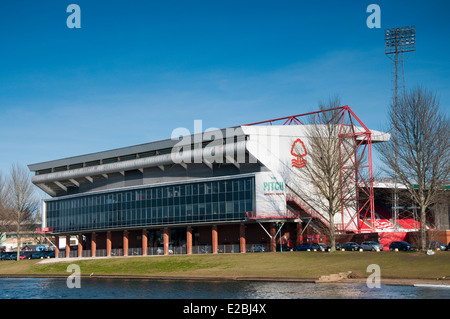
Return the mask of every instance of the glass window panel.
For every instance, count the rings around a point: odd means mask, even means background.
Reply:
[[[233,191],[236,192],[239,190],[239,181],[237,180],[235,180],[231,183],[233,184]]]
[[[49,227],[59,227],[57,231],[71,231],[132,225],[141,226],[145,225],[171,222],[178,223],[197,221],[238,219],[247,211],[252,211],[254,207],[253,197],[254,177],[206,182],[159,187],[153,187],[95,195],[82,196],[59,200],[47,201],[47,221]]]

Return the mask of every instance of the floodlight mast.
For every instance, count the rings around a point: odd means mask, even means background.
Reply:
[[[400,66],[401,78],[401,83],[402,95],[405,95],[404,63],[416,49],[415,32],[415,26],[409,26],[407,27],[403,27],[387,29],[385,32],[385,55],[393,61],[393,93],[394,119],[394,125],[396,128],[397,120],[397,109],[399,96],[398,92],[399,88],[398,77]],[[397,182],[397,176],[394,176],[394,190],[392,199],[394,216],[394,224],[396,228],[398,224],[397,222],[399,210],[399,202]],[[395,161],[397,161],[397,149],[394,148]],[[405,60],[404,53],[409,53]],[[396,137],[396,132],[394,129],[394,140]]]
[[[405,87],[404,74],[404,63],[415,50],[415,29],[414,25],[409,27],[395,28],[387,29],[385,33],[385,54],[393,61],[394,71],[393,69],[394,99],[394,103],[396,107],[398,98],[398,79],[399,65],[402,77],[401,81],[402,89],[404,94]],[[411,53],[404,60],[404,53],[409,53],[407,52]]]

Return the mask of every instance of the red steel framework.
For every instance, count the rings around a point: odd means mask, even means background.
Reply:
[[[336,223],[336,231],[343,233],[347,231],[352,231],[361,232],[368,218],[370,217],[370,228],[375,232],[375,216],[373,182],[372,147],[372,133],[367,127],[356,115],[347,104],[345,106],[295,115],[263,121],[247,124],[244,126],[258,125],[262,124],[271,125],[296,125],[315,124],[327,124],[322,122],[321,113],[332,112],[333,116],[327,123],[339,123],[340,127],[339,131],[340,153],[340,159],[346,158],[345,163],[341,162],[341,183],[347,181],[346,185],[341,185],[342,217],[342,223]],[[356,186],[356,192],[347,192],[352,185]],[[346,174],[349,178],[342,179]],[[350,142],[352,143],[344,143],[344,141]]]

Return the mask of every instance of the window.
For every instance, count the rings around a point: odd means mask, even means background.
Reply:
[[[61,232],[102,229],[132,226],[147,226],[171,223],[184,223],[242,219],[247,211],[252,211],[254,207],[254,177],[249,177],[233,179],[191,183],[169,186],[159,186],[92,195],[78,196],[70,198],[56,199],[47,201],[47,227],[53,227],[55,232]]]

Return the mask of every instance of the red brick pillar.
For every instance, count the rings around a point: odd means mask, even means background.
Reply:
[[[303,244],[303,240],[302,229],[303,231],[302,223],[300,222],[298,223],[297,224],[297,231],[296,242],[296,246],[299,246]]]
[[[111,247],[112,249],[111,240],[111,232],[109,231],[107,232],[106,245],[106,254],[109,258],[111,255]]]
[[[246,251],[246,244],[245,229],[245,225],[246,224],[242,223],[240,225],[240,253],[245,253]]]
[[[215,254],[217,253],[218,243],[218,234],[217,225],[213,225],[212,228],[212,253]]]
[[[192,228],[189,226],[187,227],[186,238],[187,254],[192,254]]]
[[[147,256],[147,254],[148,246],[147,248],[148,242],[147,231],[148,230],[144,229],[142,231],[142,254],[143,256]]]
[[[272,252],[276,252],[276,236],[275,238],[276,232],[276,224],[272,223],[270,226],[270,232],[269,232],[271,236],[270,245],[270,251]]]
[[[163,233],[164,252],[164,255],[168,255],[169,251],[169,230],[168,228],[164,228]]]
[[[129,232],[125,230],[123,233],[123,254],[124,256],[128,256],[128,238]]]
[[[70,236],[66,236],[66,246],[65,244],[66,250],[66,258],[69,258],[70,254]]]
[[[83,245],[82,247],[83,238],[82,234],[79,234],[78,237],[78,257],[82,257],[82,255]]]
[[[96,255],[96,234],[95,232],[91,234],[91,257],[95,257]]]
[[[55,258],[59,258],[59,236],[55,236]]]
[[[306,235],[307,239],[306,237],[308,243],[311,242],[312,244],[313,240],[311,239],[313,234],[311,230],[311,227],[307,227],[306,230]]]

